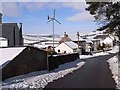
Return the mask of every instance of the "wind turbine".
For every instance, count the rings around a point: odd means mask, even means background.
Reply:
[[[60,24],[61,24],[57,19],[56,21],[55,14],[55,10],[54,8],[54,13],[53,17],[50,17],[48,14],[48,22],[46,23],[48,23],[52,21],[53,27],[53,51],[54,49],[54,21],[55,21]]]

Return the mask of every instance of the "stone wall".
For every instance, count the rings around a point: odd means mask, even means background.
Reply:
[[[59,65],[70,62],[74,61],[79,58],[79,54],[77,53],[72,54],[61,55],[55,56],[50,56],[48,57],[49,65],[49,70],[54,70],[56,67],[57,69]]]
[[[24,50],[16,57],[9,63],[3,68],[2,69],[2,80],[6,80],[5,79],[20,75],[29,73],[35,71],[39,71],[48,69],[47,68],[47,53],[45,51],[32,47],[28,47]]]

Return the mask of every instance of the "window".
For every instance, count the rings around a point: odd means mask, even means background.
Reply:
[[[58,53],[60,53],[60,50],[58,48]]]

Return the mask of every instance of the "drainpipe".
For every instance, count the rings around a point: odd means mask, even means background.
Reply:
[[[47,69],[49,72],[49,64],[48,53],[47,56]]]
[[[20,24],[20,45],[22,46],[23,45],[23,41],[22,32],[22,23],[18,23]]]
[[[16,45],[15,34],[15,28],[14,26],[13,33],[13,41],[15,47]]]
[[[2,15],[4,14],[0,13],[0,23],[2,23]]]

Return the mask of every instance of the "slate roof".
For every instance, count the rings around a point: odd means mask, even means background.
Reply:
[[[7,38],[1,37],[0,36],[0,41],[4,41],[8,39]]]
[[[66,45],[73,49],[79,48],[78,47],[78,45],[72,41],[63,42],[66,44]]]
[[[60,41],[58,42],[61,43],[69,41],[73,41],[68,37],[62,37]]]
[[[74,34],[71,34],[70,36],[69,34],[69,38],[73,41],[78,41],[78,36]],[[81,37],[79,37],[79,41],[86,41]]]
[[[106,35],[98,35],[92,39],[102,39],[103,40],[107,37],[109,36],[105,34]]]
[[[26,47],[11,47],[9,48],[0,48],[0,66],[5,63],[12,60],[23,51]]]

